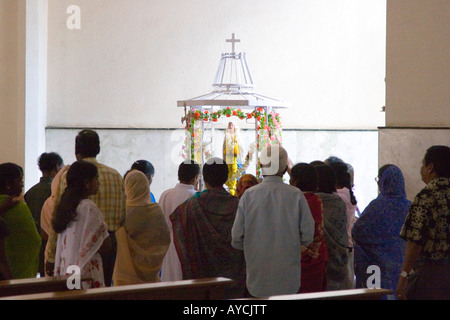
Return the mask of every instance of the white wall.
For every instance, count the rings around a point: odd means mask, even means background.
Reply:
[[[212,0],[132,0],[48,0],[48,66],[47,151],[61,152],[67,164],[73,161],[74,138],[79,128],[96,127],[103,141],[100,160],[124,173],[136,159],[146,159],[154,163],[157,171],[152,189],[156,196],[176,183],[176,170],[178,162],[166,159],[177,145],[168,136],[172,131],[158,129],[181,129],[185,126],[179,121],[185,112],[176,106],[178,101],[209,93],[223,52],[230,52],[230,45],[225,42],[234,32],[241,42],[236,45],[237,52],[246,52],[248,65],[258,93],[291,102],[291,110],[280,110],[284,129],[293,129],[284,135],[284,145],[289,151],[294,162],[322,160],[331,155],[339,156],[354,165],[362,208],[378,194],[373,181],[377,168],[377,141],[376,128],[384,124],[384,113],[379,111],[384,104],[386,2],[378,0],[230,0],[226,1]],[[71,30],[65,25],[70,16],[66,11],[71,4],[80,7],[80,29]]]
[[[285,128],[304,128],[373,129],[384,124],[384,113],[379,112],[384,103],[385,53],[385,25],[386,3],[379,0],[227,0],[167,0],[49,0],[48,126],[183,128],[180,119],[183,111],[176,107],[176,102],[210,92],[222,52],[230,52],[230,45],[224,41],[234,33],[242,42],[237,45],[237,51],[247,52],[247,59],[256,87],[256,92],[291,102],[294,108],[282,113]],[[70,30],[66,27],[67,9],[71,5],[80,6],[81,30]]]
[[[47,50],[46,37],[47,13],[46,0],[1,0],[0,5],[0,73],[0,163],[13,162],[24,168],[25,172],[25,191],[39,180],[41,174],[37,165],[37,159],[40,154],[45,151],[46,99],[47,94],[46,85],[47,65],[46,67]]]
[[[387,57],[386,126],[393,127],[450,127],[450,5],[450,0],[394,0],[388,1],[387,30]]]
[[[427,149],[433,145],[445,145],[450,146],[450,129],[440,128],[435,129],[429,128],[384,128],[379,131],[379,142],[380,146],[379,159],[380,166],[385,164],[392,163],[400,167],[405,178],[406,190],[408,199],[413,200],[415,196],[425,185],[421,178],[420,171],[422,161]]]
[[[26,11],[25,0],[2,0],[0,3],[0,101],[0,163],[7,162],[13,162],[23,167],[25,162],[25,151],[24,147],[25,139],[25,27]]]
[[[404,173],[408,198],[412,200],[415,196],[424,186],[420,176],[420,170],[421,162],[426,151],[431,145],[440,144],[450,146],[450,11],[450,0],[387,0],[387,34],[386,55],[387,59],[386,74],[386,127],[379,128],[379,160],[380,166],[387,163],[393,163],[398,165]]]
[[[26,101],[25,114],[25,132],[26,136],[25,145],[25,191],[38,182],[42,174],[38,167],[37,161],[39,157],[45,150],[45,133],[47,109],[47,24],[48,3],[47,0],[27,0],[26,3],[26,74],[25,97]]]

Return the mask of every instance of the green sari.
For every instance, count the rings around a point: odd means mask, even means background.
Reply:
[[[23,201],[4,213],[3,218],[7,225],[9,230],[9,235],[4,239],[5,245],[5,251],[9,266],[14,279],[35,278],[38,272],[39,254],[42,240],[39,234],[35,223],[31,213],[28,207]],[[0,205],[5,199],[7,195],[0,195]]]

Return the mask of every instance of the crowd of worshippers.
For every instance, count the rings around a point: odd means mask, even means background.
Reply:
[[[0,163],[0,280],[52,276],[69,276],[69,267],[75,265],[80,268],[82,276],[93,280],[82,284],[83,288],[113,286],[217,277],[225,277],[234,280],[227,292],[227,298],[257,297],[361,288],[381,287],[394,291],[385,299],[450,299],[449,253],[450,249],[450,183],[450,148],[446,146],[432,146],[425,152],[419,172],[425,185],[411,203],[406,197],[404,177],[399,167],[393,164],[381,165],[376,180],[380,194],[360,213],[353,191],[353,166],[335,157],[309,163],[293,164],[285,149],[277,144],[267,146],[262,152],[270,161],[262,162],[262,180],[246,173],[239,178],[234,196],[224,186],[229,178],[228,165],[221,158],[211,158],[201,167],[193,161],[184,161],[178,168],[178,182],[170,189],[163,192],[157,202],[150,189],[155,171],[150,161],[137,160],[124,175],[96,160],[100,150],[100,138],[94,130],[81,130],[75,138],[76,163],[64,165],[63,159],[55,152],[42,154],[37,163],[42,174],[40,182],[23,194],[23,169],[15,163]],[[204,190],[197,190],[199,176],[204,180]],[[283,181],[286,173],[290,182]]]

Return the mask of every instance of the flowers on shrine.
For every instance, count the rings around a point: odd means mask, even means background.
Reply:
[[[202,151],[206,159],[209,158],[212,151],[208,147],[209,143],[203,142],[201,123],[214,123],[223,118],[237,117],[241,120],[255,120],[255,127],[257,131],[256,148],[254,147],[259,154],[263,148],[270,144],[282,144],[282,127],[280,115],[273,111],[269,111],[264,107],[258,107],[251,111],[245,112],[243,110],[230,107],[226,107],[215,110],[191,109],[187,115],[186,137],[183,149],[183,158],[189,158],[200,163]],[[261,176],[259,158],[257,164],[257,176]],[[250,151],[252,153],[256,150]]]
[[[243,119],[251,119],[255,113],[246,113],[239,109],[233,109],[230,107],[226,107],[228,108],[218,110],[211,113],[209,110],[201,111],[203,110],[195,110],[190,112],[191,116],[191,121],[199,121],[199,120],[216,122],[222,117],[228,117],[235,116],[242,120]],[[263,108],[258,108],[261,109]]]
[[[210,121],[217,122],[220,118],[225,117],[229,118],[233,116],[237,117],[242,120],[246,119],[250,119],[254,118],[259,122],[266,118],[266,113],[263,107],[258,108],[253,111],[249,112],[245,112],[240,109],[235,109],[230,107],[226,107],[215,111],[203,110],[190,110],[190,117],[191,123],[195,123],[195,121]],[[279,114],[274,112],[269,112],[269,118],[268,125],[273,125],[274,129],[278,123],[280,126],[280,119]]]

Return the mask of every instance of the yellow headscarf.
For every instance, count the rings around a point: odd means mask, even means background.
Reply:
[[[144,173],[140,171],[136,170],[131,170],[126,176],[125,181],[125,185],[126,203],[127,207],[147,206],[151,204],[151,198],[149,184],[148,180]]]

